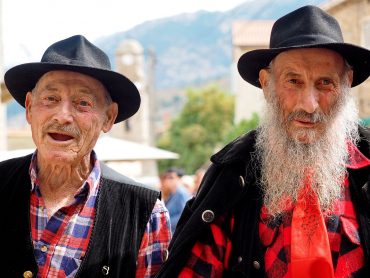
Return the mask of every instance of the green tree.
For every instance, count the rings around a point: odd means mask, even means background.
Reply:
[[[226,144],[245,133],[257,127],[259,122],[259,117],[257,113],[253,113],[251,118],[249,119],[244,119],[240,121],[237,125],[232,126],[229,132],[225,137],[223,141],[224,144]]]
[[[199,90],[189,89],[187,92],[187,100],[179,116],[172,121],[169,129],[159,139],[157,145],[158,147],[176,152],[181,156],[176,162],[176,166],[182,167],[188,173],[193,173],[208,160],[215,150],[223,141],[233,124],[234,112],[234,97],[215,86],[210,86]],[[161,161],[159,165],[161,170],[173,164],[175,161]]]

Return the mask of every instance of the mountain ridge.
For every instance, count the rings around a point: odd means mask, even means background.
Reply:
[[[231,30],[232,22],[239,20],[273,20],[301,6],[309,4],[318,5],[328,1],[318,0],[295,1],[289,0],[249,0],[225,12],[217,12],[200,11],[193,13],[186,13],[166,18],[144,22],[126,31],[113,34],[97,40],[96,44],[106,52],[112,61],[114,61],[114,53],[120,42],[126,39],[135,39],[143,46],[144,50],[150,49],[155,53],[157,62],[155,83],[158,90],[182,87],[201,83],[220,78],[228,74],[230,69],[232,51]]]
[[[126,39],[135,39],[142,45],[146,55],[149,49],[155,53],[156,63],[154,80],[156,97],[159,101],[159,109],[163,108],[164,112],[172,115],[181,108],[182,99],[186,88],[199,86],[216,81],[226,88],[229,80],[232,52],[231,30],[232,22],[239,20],[273,20],[301,6],[309,4],[318,5],[328,2],[323,0],[305,0],[301,1],[289,0],[249,0],[225,12],[216,11],[212,12],[202,10],[194,13],[185,13],[165,18],[147,21],[139,24],[128,30],[105,36],[93,41],[107,53],[115,70],[115,51],[120,43]],[[8,105],[7,113],[8,125],[15,126],[18,119],[17,115],[25,110],[14,101]],[[24,125],[25,121],[19,124]]]

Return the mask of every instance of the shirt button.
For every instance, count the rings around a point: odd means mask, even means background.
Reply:
[[[41,251],[45,253],[45,251],[46,253],[48,249],[47,246],[45,246],[45,245],[41,247]]]
[[[245,181],[243,177],[244,176],[239,176],[239,183],[242,188],[245,186]]]
[[[169,254],[169,252],[166,248],[163,252],[162,256],[163,262],[167,261]]]
[[[258,270],[261,268],[259,267],[261,267],[259,262],[257,261],[253,261],[253,267]]]
[[[102,274],[105,276],[109,275],[109,273],[110,267],[108,266],[103,266],[102,269]]]
[[[213,221],[214,219],[214,212],[210,210],[205,210],[202,214],[202,219],[204,222],[209,223]]]
[[[23,273],[23,277],[26,278],[32,278],[33,277],[33,273],[30,271],[26,271]]]

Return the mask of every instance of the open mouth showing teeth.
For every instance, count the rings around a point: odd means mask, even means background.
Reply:
[[[49,133],[50,137],[51,137],[55,140],[60,141],[65,141],[73,139],[73,137],[68,135],[56,133]]]

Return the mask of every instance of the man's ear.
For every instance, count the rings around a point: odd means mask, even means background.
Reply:
[[[351,87],[353,80],[353,70],[348,70],[347,73],[347,78],[349,87]]]
[[[265,99],[267,100],[269,99],[268,90],[268,85],[270,81],[270,72],[266,69],[261,69],[259,72],[259,81],[264,94]]]
[[[32,108],[32,93],[30,92],[29,91],[26,95],[25,105],[26,111],[26,118],[28,123],[30,124],[32,115],[31,106]]]
[[[106,117],[105,121],[103,125],[102,131],[105,133],[109,131],[112,127],[118,114],[118,107],[117,103],[113,102],[112,102],[107,109],[105,113],[106,113]]]

